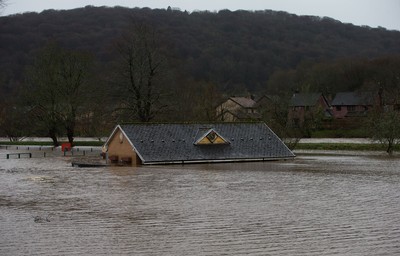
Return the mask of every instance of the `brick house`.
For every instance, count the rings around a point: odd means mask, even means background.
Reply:
[[[295,93],[290,100],[289,104],[288,117],[288,121],[294,126],[299,127],[303,126],[304,123],[307,118],[312,118],[317,116],[315,115],[321,115],[328,118],[331,117],[330,105],[326,97],[321,93]]]
[[[332,108],[332,112],[335,119],[342,119],[356,117],[363,117],[367,115],[368,111],[374,107],[374,106],[381,105],[379,95],[371,92],[338,92],[335,96],[331,104]]]

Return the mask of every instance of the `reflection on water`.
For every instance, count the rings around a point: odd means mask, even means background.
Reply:
[[[293,161],[279,162],[121,168],[80,169],[71,167],[68,158],[22,159],[0,160],[0,255],[262,255],[400,255],[400,159],[377,156],[302,155]]]

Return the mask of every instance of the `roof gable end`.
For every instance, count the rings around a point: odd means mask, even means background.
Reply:
[[[218,132],[213,129],[209,129],[209,130],[198,138],[194,143],[196,145],[223,145],[230,144],[230,142],[221,136]]]

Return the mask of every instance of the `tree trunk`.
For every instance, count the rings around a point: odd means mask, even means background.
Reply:
[[[393,142],[389,140],[387,150],[387,154],[388,152],[389,156],[392,156],[393,154],[393,149],[394,151],[393,146]]]
[[[72,146],[73,146],[74,134],[74,130],[70,128],[67,128],[67,134],[68,140],[71,145]]]
[[[56,133],[54,129],[51,129],[49,132],[49,136],[52,140],[53,141],[53,145],[54,147],[58,147],[59,145],[58,139],[57,138]]]
[[[59,143],[57,137],[54,135],[50,135],[51,140],[52,138],[53,144],[54,147],[58,147],[59,145]]]

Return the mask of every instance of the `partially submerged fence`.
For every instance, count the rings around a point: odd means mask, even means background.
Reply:
[[[4,145],[0,145],[0,159],[11,159],[30,158],[57,157],[80,156],[100,156],[101,152],[101,147],[74,147],[68,150],[62,151],[60,147],[44,146],[30,146]]]
[[[21,154],[23,156],[29,156],[27,157],[32,158],[32,153],[8,153],[7,155],[6,153],[6,158],[9,159],[10,159],[10,156],[18,156],[18,158],[21,158]]]

